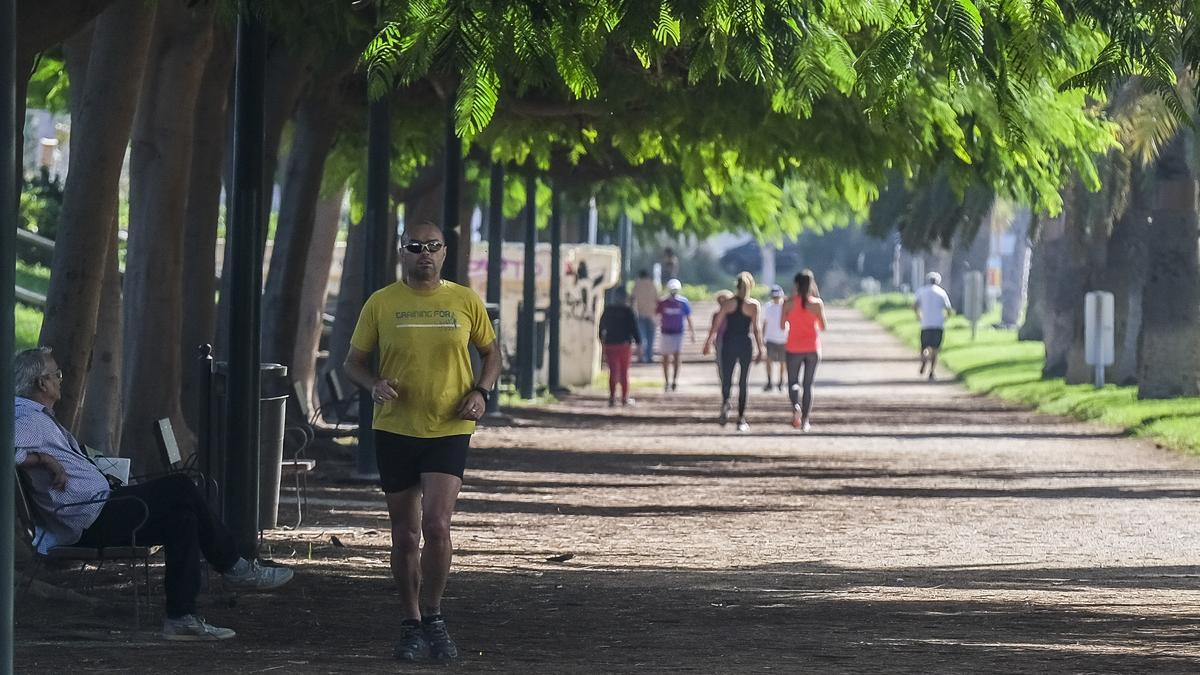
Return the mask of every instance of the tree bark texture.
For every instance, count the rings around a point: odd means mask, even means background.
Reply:
[[[73,125],[73,144],[40,342],[52,347],[64,374],[61,399],[55,410],[62,424],[74,429],[94,343],[107,250],[116,233],[114,227],[118,204],[120,176],[143,75],[154,17],[154,7],[141,0],[121,0],[97,19],[85,77]]]
[[[213,7],[209,4],[160,3],[149,60],[155,67],[147,73],[141,94],[131,150],[130,223],[125,282],[125,394],[122,450],[140,466],[148,468],[162,466],[152,433],[155,419],[170,418],[185,454],[195,443],[183,419],[180,402],[181,372],[180,344],[183,309],[182,305],[183,227],[191,163],[196,101],[212,42]]]
[[[285,364],[292,368],[296,366],[293,357],[297,350],[299,326],[312,318],[301,316],[303,290],[316,224],[315,219],[326,160],[335,140],[341,106],[339,96],[329,94],[333,82],[319,81],[301,102],[296,115],[292,146],[284,176],[283,195],[263,301],[263,357],[265,361]]]
[[[342,375],[342,365],[348,352],[350,339],[356,325],[363,303],[363,275],[364,271],[366,228],[360,222],[350,224],[347,236],[340,284],[336,304],[334,324],[329,343],[329,356],[324,369],[320,374],[322,378],[329,371],[335,371],[346,382],[350,381]]]
[[[188,308],[182,318],[180,349],[182,368],[182,405],[185,420],[192,429],[199,429],[198,371],[195,362],[198,345],[213,343],[217,309],[216,251],[217,233],[221,204],[222,170],[224,157],[229,85],[234,65],[234,36],[229,28],[219,24],[214,28],[213,45],[200,85],[195,112],[192,155],[184,223],[184,252],[182,279],[183,306]]]
[[[1043,336],[1046,353],[1043,375],[1045,379],[1064,377],[1067,373],[1069,353],[1075,333],[1075,324],[1079,317],[1077,309],[1083,302],[1085,273],[1078,261],[1079,253],[1078,242],[1072,239],[1072,225],[1067,222],[1074,216],[1076,205],[1067,198],[1063,213],[1043,221],[1042,253],[1045,257],[1043,303],[1041,309]]]
[[[1046,274],[1046,267],[1049,263],[1046,252],[1044,230],[1048,219],[1043,215],[1037,228],[1030,228],[1036,230],[1036,237],[1030,238],[1029,272],[1026,292],[1027,302],[1024,319],[1018,331],[1018,341],[1042,341],[1044,337],[1042,314],[1045,302],[1046,288],[1045,278]]]
[[[990,226],[991,220],[990,209],[982,224],[970,240],[959,240],[954,247],[951,255],[950,274],[951,302],[958,312],[965,308],[965,274],[970,271],[978,271],[986,274],[991,238]]]
[[[337,236],[340,227],[344,188],[333,195],[322,198],[317,202],[312,240],[307,259],[300,304],[299,321],[296,332],[294,351],[290,359],[292,366],[289,372],[293,381],[301,384],[304,393],[315,408],[319,405],[314,399],[316,388],[316,360],[323,329],[322,315],[326,308],[327,290]]]
[[[1185,129],[1162,150],[1155,167],[1150,202],[1152,221],[1148,229],[1148,274],[1143,293],[1142,311],[1141,360],[1139,368],[1139,399],[1155,399],[1200,395],[1200,262],[1197,248],[1200,232],[1197,217],[1197,187],[1196,174],[1189,160],[1194,151],[1195,135]]]
[[[86,395],[79,423],[79,438],[85,443],[110,455],[115,455],[120,447],[122,414],[121,379],[123,360],[122,299],[121,278],[119,269],[117,229],[114,224],[106,258],[96,336],[87,383]]]
[[[1148,272],[1147,231],[1150,225],[1144,197],[1135,186],[1127,210],[1117,222],[1108,243],[1104,288],[1114,293],[1114,363],[1106,369],[1106,381],[1121,385],[1136,385],[1138,368],[1138,348],[1141,333],[1143,292]]]
[[[31,64],[38,53],[64,41],[84,28],[112,5],[117,4],[114,0],[17,0],[17,52],[18,64]],[[23,105],[23,97],[18,104]],[[143,9],[152,10],[152,6]]]
[[[1006,233],[1002,235],[1001,268],[1001,324],[1005,326],[1016,326],[1020,318],[1021,312],[1026,303],[1030,263],[1029,227],[1032,217],[1030,210],[1023,206],[1015,206],[1015,211]],[[1011,244],[1011,251],[1006,247]]]

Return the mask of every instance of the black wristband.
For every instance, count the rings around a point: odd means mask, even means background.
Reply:
[[[484,400],[486,406],[490,401],[490,391],[486,389],[479,385],[477,385],[472,388],[472,390],[480,394]]]

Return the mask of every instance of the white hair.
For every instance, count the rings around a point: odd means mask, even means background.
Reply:
[[[942,280],[942,276],[937,272],[931,272],[927,274],[927,281],[931,284],[936,285],[940,285]]]
[[[14,358],[13,366],[14,380],[14,389],[17,396],[27,397],[37,391],[39,378],[45,375],[46,365],[52,351],[50,347],[37,347],[19,352]]]

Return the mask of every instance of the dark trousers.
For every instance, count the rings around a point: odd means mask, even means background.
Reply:
[[[786,358],[789,386],[789,396],[793,405],[800,404],[803,418],[808,419],[813,403],[813,382],[820,357],[817,352],[810,352],[800,353],[788,352]],[[800,377],[800,367],[804,367],[802,387]]]
[[[201,585],[201,553],[218,572],[226,572],[240,559],[232,535],[210,510],[196,486],[185,475],[173,475],[132,486],[120,487],[113,491],[112,497],[137,497],[147,504],[148,518],[140,503],[134,500],[111,501],[105,505],[97,519],[81,536],[80,543],[89,546],[119,546],[131,544],[131,530],[146,517],[146,522],[137,533],[136,545],[163,545],[165,552],[165,591],[167,616],[174,618],[195,613],[197,596]]]
[[[731,394],[733,369],[735,365],[740,365],[738,411],[739,418],[744,416],[748,393],[748,375],[752,357],[753,347],[750,339],[725,340],[720,352],[722,399],[723,403],[728,402]]]

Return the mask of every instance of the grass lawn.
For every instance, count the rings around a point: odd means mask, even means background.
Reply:
[[[1091,385],[1068,385],[1061,379],[1041,380],[1044,351],[1042,342],[1018,342],[1014,330],[999,330],[989,327],[999,319],[998,310],[980,320],[976,339],[971,341],[969,322],[957,315],[948,321],[939,364],[954,372],[970,390],[1024,403],[1045,412],[1096,421],[1125,429],[1128,434],[1150,438],[1165,446],[1200,455],[1200,398],[1182,398],[1163,400],[1138,400],[1136,387],[1106,386],[1098,391]],[[908,296],[897,294],[858,297],[852,305],[887,328],[916,350],[919,344],[919,327]]]

